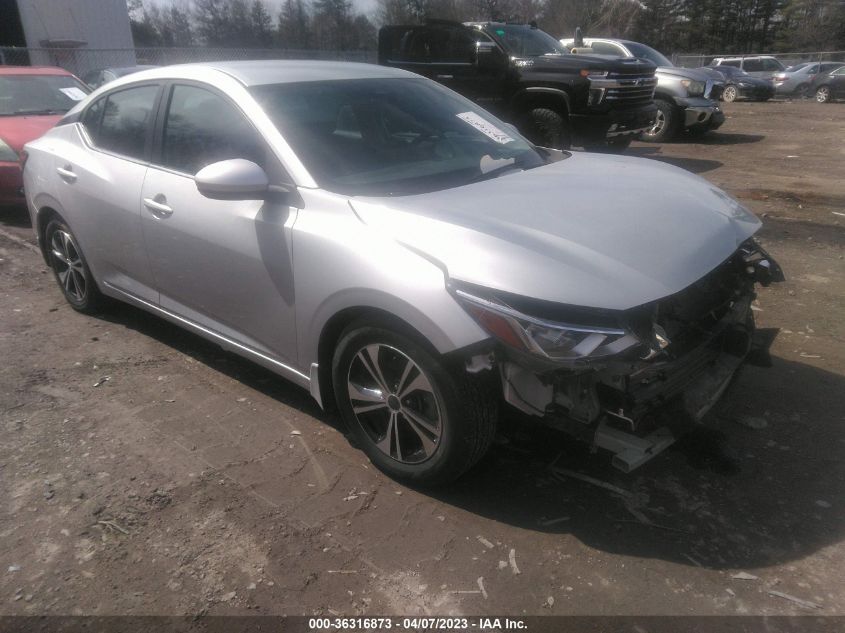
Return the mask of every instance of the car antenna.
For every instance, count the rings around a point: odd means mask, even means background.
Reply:
[[[583,37],[580,26],[575,28],[575,34],[573,46],[577,48],[583,47],[584,45]]]

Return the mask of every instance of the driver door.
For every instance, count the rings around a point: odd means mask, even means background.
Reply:
[[[282,361],[295,362],[296,338],[294,315],[294,291],[290,236],[298,209],[279,203],[257,200],[213,200],[200,195],[192,176],[207,164],[238,157],[255,162],[264,168],[272,184],[286,180],[283,170],[265,142],[242,113],[229,99],[209,86],[177,83],[169,87],[164,99],[163,120],[156,137],[157,146],[143,185],[141,200],[142,224],[145,242],[162,308],[249,348]]]

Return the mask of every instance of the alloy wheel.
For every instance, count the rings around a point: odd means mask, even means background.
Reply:
[[[727,86],[723,92],[723,100],[727,102],[733,102],[737,97],[737,89],[733,86]]]
[[[347,388],[353,413],[368,437],[382,453],[403,464],[418,464],[430,458],[439,449],[442,430],[442,408],[437,394],[430,380],[417,363],[401,351],[389,345],[374,343],[362,347],[352,359],[347,376]]]
[[[662,109],[658,109],[655,118],[654,124],[647,134],[654,136],[658,135],[664,128],[666,124],[666,118],[665,114]]]
[[[77,247],[71,235],[65,231],[60,229],[53,232],[51,243],[51,253],[53,258],[54,270],[65,293],[69,298],[78,303],[84,301],[88,286],[85,268]]]
[[[821,103],[825,103],[829,100],[830,96],[830,89],[826,86],[822,86],[817,90],[816,94],[816,98],[817,102]]]

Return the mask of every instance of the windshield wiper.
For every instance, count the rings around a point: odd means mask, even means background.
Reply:
[[[516,162],[512,162],[505,165],[502,165],[491,170],[478,175],[469,180],[467,184],[483,181],[497,177],[508,171],[515,170],[522,171],[526,170],[524,166]]]

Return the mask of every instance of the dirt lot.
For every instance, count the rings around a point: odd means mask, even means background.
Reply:
[[[748,367],[709,419],[708,427],[629,476],[611,469],[608,458],[512,418],[490,456],[458,485],[431,494],[404,488],[379,474],[305,393],[262,370],[140,311],[122,306],[97,319],[78,315],[66,305],[39,255],[21,242],[32,238],[23,210],[5,211],[0,219],[0,412],[0,491],[0,614],[826,614],[845,614],[845,259],[845,104],[777,103],[728,105],[724,130],[694,142],[634,146],[631,153],[684,166],[732,192],[765,220],[761,240],[783,265],[789,281],[759,293],[759,325],[779,329],[770,370]],[[560,454],[558,463],[624,489],[621,495],[579,480],[553,478],[547,466]]]

